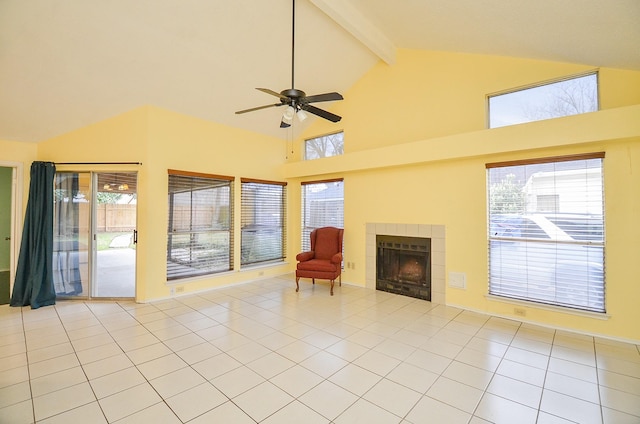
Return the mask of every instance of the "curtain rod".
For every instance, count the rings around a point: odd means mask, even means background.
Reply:
[[[54,162],[54,164],[59,165],[142,165],[142,163],[140,162]]]

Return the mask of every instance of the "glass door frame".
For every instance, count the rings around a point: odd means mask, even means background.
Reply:
[[[138,171],[111,171],[93,171],[59,170],[56,174],[62,174],[76,175],[79,180],[82,174],[89,178],[88,188],[78,188],[78,192],[84,194],[89,204],[86,219],[87,223],[78,221],[77,227],[74,231],[76,235],[80,235],[80,228],[86,225],[88,232],[86,239],[87,251],[80,250],[80,243],[85,237],[78,237],[77,243],[71,248],[57,250],[58,257],[54,257],[54,273],[58,272],[58,280],[53,280],[56,285],[56,296],[63,299],[94,300],[116,300],[124,299],[128,300],[135,299],[136,294],[137,255],[134,251],[133,282],[133,291],[132,296],[99,296],[97,291],[99,262],[98,253],[98,205],[99,179],[101,174],[108,175],[112,174],[133,176],[135,182],[133,194],[137,194],[137,187]],[[58,292],[58,288],[65,285],[65,274],[69,275],[70,271],[78,273],[82,288],[79,294],[75,295],[70,290],[67,294]],[[134,217],[132,240],[137,242],[137,206]],[[63,202],[56,209],[54,226],[60,226],[60,215],[57,211],[65,207]],[[86,284],[81,280],[84,273],[80,263],[86,253]],[[78,208],[72,210],[79,215],[76,219],[80,219],[80,206],[82,202],[76,201]],[[67,201],[74,202],[74,193],[72,188]],[[54,234],[54,246],[59,244],[59,234]],[[56,187],[59,181],[56,175],[55,183]],[[76,257],[69,261],[72,254]],[[64,198],[56,200],[64,202]],[[73,266],[77,260],[77,268]],[[83,193],[83,189],[89,192]]]
[[[100,176],[111,177],[115,176],[115,183],[110,185],[116,187],[116,194],[120,190],[126,188],[123,193],[129,190],[129,185],[133,184],[135,188],[134,193],[137,198],[137,189],[138,171],[122,171],[93,171],[91,183],[92,185],[92,201],[95,206],[91,209],[91,234],[92,242],[91,246],[92,266],[90,270],[91,282],[89,292],[90,298],[103,300],[114,299],[135,299],[136,295],[137,275],[137,250],[134,251],[133,280],[133,291],[132,296],[102,296],[98,295],[99,291],[100,277],[100,265],[98,236],[100,233],[98,226],[98,193],[106,191],[101,190],[100,183]],[[131,238],[132,245],[137,245],[137,203],[136,206],[134,222]]]

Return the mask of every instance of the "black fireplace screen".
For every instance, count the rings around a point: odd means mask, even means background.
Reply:
[[[378,235],[376,239],[377,245],[377,260],[376,289],[427,300],[431,300],[431,260],[430,256],[431,239],[426,238]]]

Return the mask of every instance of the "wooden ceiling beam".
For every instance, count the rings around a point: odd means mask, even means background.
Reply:
[[[330,17],[387,64],[392,65],[396,62],[396,47],[379,28],[372,24],[368,19],[364,17],[360,11],[347,1],[341,0],[310,0],[313,4]]]

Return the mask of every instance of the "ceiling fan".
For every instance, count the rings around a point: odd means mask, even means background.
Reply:
[[[292,18],[291,69],[291,88],[278,92],[265,88],[255,88],[258,90],[279,98],[280,102],[278,103],[255,107],[235,112],[236,114],[240,114],[273,107],[287,106],[283,114],[280,126],[282,128],[290,127],[293,119],[294,115],[301,121],[307,118],[305,111],[333,122],[339,122],[341,117],[325,110],[315,107],[311,103],[330,101],[343,100],[343,96],[336,92],[307,96],[305,92],[295,88],[294,81],[295,64],[294,60],[295,50],[295,0],[292,0]]]

